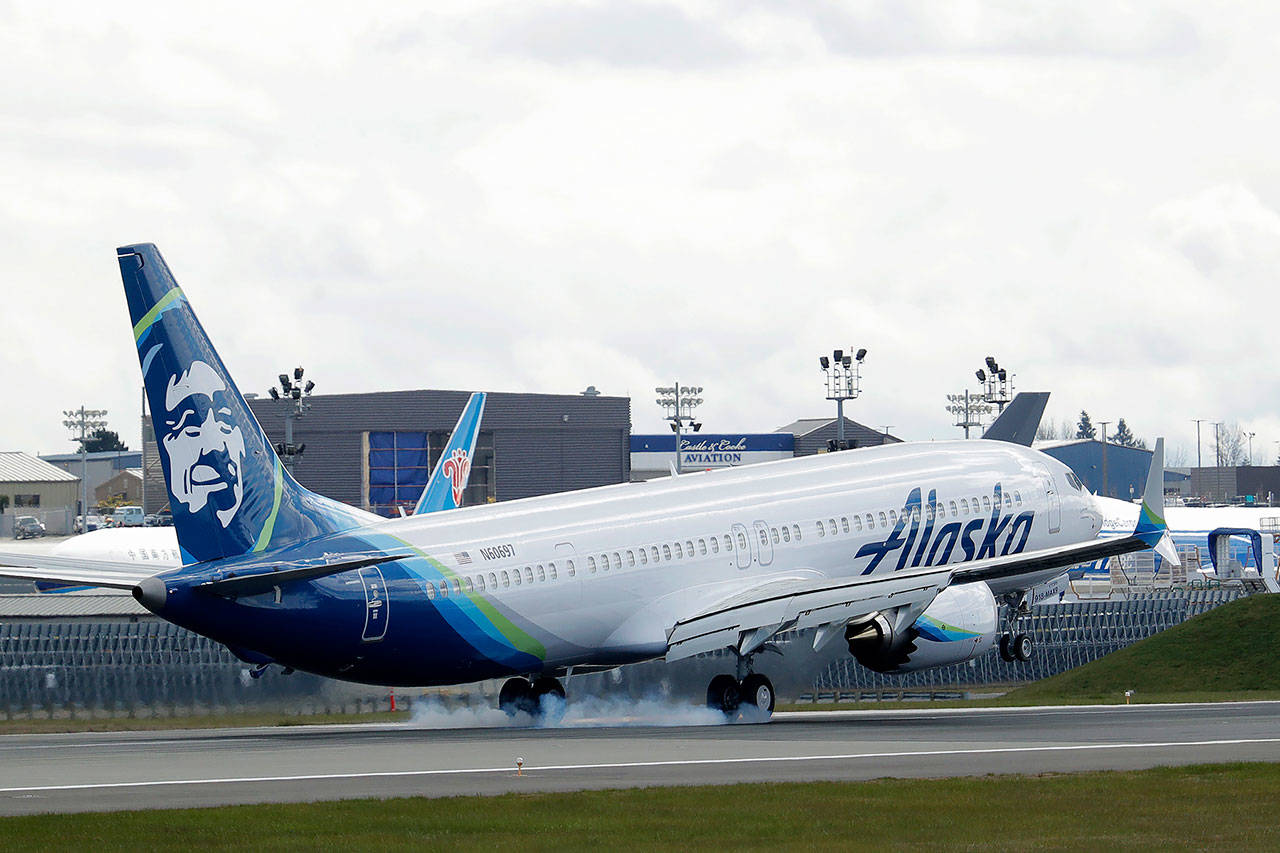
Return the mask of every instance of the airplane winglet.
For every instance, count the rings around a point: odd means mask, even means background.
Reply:
[[[1141,508],[1134,534],[1156,550],[1161,557],[1176,566],[1181,564],[1169,534],[1166,521],[1163,496],[1164,492],[1164,438],[1157,438],[1155,444],[1145,486]]]

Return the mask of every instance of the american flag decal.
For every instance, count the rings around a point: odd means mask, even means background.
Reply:
[[[458,565],[469,565],[472,563],[472,559],[468,552],[463,551],[455,553],[454,557]]]

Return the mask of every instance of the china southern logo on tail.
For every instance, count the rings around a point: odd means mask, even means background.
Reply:
[[[467,451],[460,448],[453,450],[449,457],[443,463],[443,473],[450,480],[454,502],[459,506],[462,506],[463,493],[466,485],[471,464]]]
[[[992,510],[989,518],[971,518],[966,522],[959,520],[948,522],[935,529],[935,521],[945,518],[943,506],[937,499],[935,490],[930,490],[927,504],[922,505],[920,487],[912,490],[894,527],[885,540],[864,544],[854,558],[871,557],[870,562],[862,571],[863,575],[873,572],[891,552],[900,551],[895,570],[948,563],[958,542],[962,548],[964,562],[998,556],[1021,553],[1026,547],[1035,513],[1029,510],[1016,515],[1002,514],[1003,498],[1002,485],[995,484]],[[922,515],[925,522],[922,532],[920,523]],[[1004,536],[1002,548],[999,540]],[[909,523],[909,531],[903,536]]]

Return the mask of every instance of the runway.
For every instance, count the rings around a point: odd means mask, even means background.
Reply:
[[[841,780],[1144,768],[1160,765],[1249,760],[1280,761],[1280,701],[1226,704],[1105,706],[1005,709],[843,711],[778,714],[768,724],[667,727],[641,725],[536,729],[489,728],[429,729],[403,724],[0,736],[0,815],[323,800],[354,797],[439,796],[620,787],[774,781]]]

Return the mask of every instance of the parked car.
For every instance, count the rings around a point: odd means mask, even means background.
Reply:
[[[145,516],[140,506],[121,506],[116,508],[112,515],[112,522],[114,526],[121,527],[139,527],[144,526],[144,522]]]
[[[32,516],[18,516],[15,521],[14,534],[14,539],[23,539],[39,537],[43,537],[46,532],[46,528],[39,520]]]
[[[95,514],[88,515],[88,522],[87,531],[94,531],[106,526],[104,519],[100,516]],[[74,523],[74,532],[79,533],[86,532],[85,525],[85,521],[83,516],[76,516]]]

